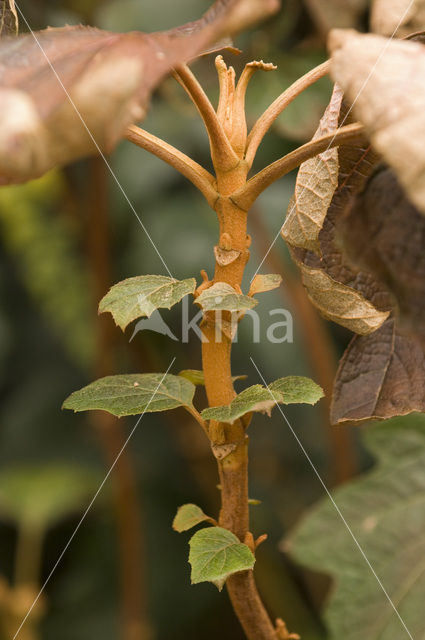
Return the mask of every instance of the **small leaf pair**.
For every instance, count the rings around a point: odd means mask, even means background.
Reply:
[[[238,538],[230,531],[221,527],[214,526],[202,529],[193,535],[189,543],[190,547],[189,562],[192,568],[191,575],[191,584],[197,584],[203,582],[212,582],[220,591],[229,576],[235,573],[252,569],[256,559],[248,546],[240,542]],[[215,522],[196,505],[187,503],[179,508],[173,522],[173,529],[179,532],[183,532],[203,522]]]
[[[294,376],[279,379],[270,384],[268,388],[258,384],[250,387],[241,392],[229,405],[205,409],[201,414],[204,419],[232,423],[239,418],[253,411],[270,413],[274,406],[278,404],[290,404],[299,403],[316,404],[323,396],[323,390],[309,378]]]

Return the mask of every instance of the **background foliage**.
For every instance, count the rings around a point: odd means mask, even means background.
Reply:
[[[159,334],[141,330],[130,343],[132,327],[123,336],[109,317],[96,318],[96,304],[114,282],[141,274],[162,273],[162,266],[138,222],[101,160],[86,160],[27,185],[0,190],[0,288],[4,303],[0,310],[0,483],[0,560],[3,579],[12,581],[24,505],[11,509],[2,496],[12,482],[17,502],[27,486],[36,511],[47,512],[40,564],[42,578],[46,578],[90,500],[97,479],[106,473],[101,431],[87,415],[60,411],[64,398],[103,372],[140,373],[166,370],[172,358],[177,357],[171,373],[200,366],[199,342],[194,337],[185,345]],[[186,539],[172,531],[171,524],[177,505],[195,501],[208,513],[217,513],[216,468],[198,426],[181,409],[169,414],[145,415],[130,444],[143,523],[137,534],[144,547],[142,574],[146,588],[146,606],[153,637],[158,640],[200,637],[234,640],[243,637],[226,598],[208,583],[190,587]],[[328,591],[329,580],[300,568],[278,547],[281,539],[309,506],[322,495],[322,488],[278,411],[269,419],[258,417],[252,430],[251,497],[263,501],[252,509],[254,531],[269,534],[268,544],[259,549],[258,580],[267,605],[276,616],[283,613],[289,628],[297,630],[305,640],[319,640],[327,635],[319,612]],[[117,537],[108,484],[47,586],[41,630],[42,640],[117,639],[119,612]],[[196,277],[202,267],[211,273],[217,231],[215,217],[196,191],[168,166],[124,141],[111,157],[113,170],[177,279]],[[367,27],[366,6],[345,8],[324,16],[312,0],[286,0],[278,16],[237,41],[243,52],[238,58],[226,53],[226,59],[239,70],[252,58],[277,63],[278,71],[256,77],[247,98],[252,121],[292,80],[325,59],[324,36],[328,23]],[[33,29],[85,22],[107,29],[148,31],[169,28],[197,16],[210,4],[204,0],[62,0],[21,0],[20,6]],[[270,309],[283,306],[294,314],[294,343],[275,346],[262,338],[261,345],[251,344],[249,326],[243,327],[235,352],[234,374],[248,373],[246,386],[260,383],[249,359],[252,355],[268,381],[291,374],[317,377],[303,330],[300,282],[280,238],[269,258],[267,272],[280,272],[284,277],[283,293],[269,292],[257,309],[265,321]],[[332,434],[323,409],[303,406],[285,408],[285,412],[329,487],[368,468],[373,461],[360,442],[361,430],[344,427],[346,438]],[[167,79],[156,93],[144,127],[208,165],[207,140],[199,119],[175,82]],[[257,156],[258,166],[271,161],[310,138],[329,99],[331,84],[325,79],[306,92],[279,119]],[[252,276],[268,245],[281,226],[294,183],[293,174],[280,181],[263,196],[251,219],[252,248],[248,279]],[[341,327],[327,326],[328,344],[324,366],[332,368],[351,336]],[[208,56],[193,65],[211,95],[218,95],[212,58]],[[181,333],[180,307],[161,314],[177,336]],[[122,418],[128,434],[136,420]],[[0,590],[0,609],[6,601],[5,591]],[[63,487],[63,499],[57,502],[57,487]]]

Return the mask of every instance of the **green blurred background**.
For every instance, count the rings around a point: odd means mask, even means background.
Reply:
[[[200,345],[195,336],[185,345],[153,332],[140,331],[130,343],[132,327],[123,336],[110,317],[97,318],[97,303],[112,283],[137,274],[163,274],[165,269],[114,180],[101,159],[88,159],[29,184],[0,190],[0,286],[3,303],[0,310],[0,566],[0,615],[3,637],[11,639],[40,587],[47,578],[137,419],[113,420],[104,415],[74,414],[60,410],[63,400],[74,390],[105,373],[165,371],[175,356],[172,374],[186,368],[200,368]],[[18,637],[24,640],[118,640],[243,639],[225,593],[219,594],[212,584],[190,587],[187,536],[173,532],[170,525],[178,505],[193,501],[215,515],[219,504],[216,467],[200,428],[182,411],[144,416],[127,449],[50,578],[43,595]],[[253,532],[270,536],[258,553],[257,579],[268,608],[308,640],[326,638],[319,614],[329,583],[296,567],[278,545],[307,507],[322,495],[322,488],[281,415],[276,411],[271,420],[258,416],[251,428],[251,496],[263,503],[252,508]],[[216,218],[195,189],[172,169],[127,142],[122,142],[110,159],[114,173],[176,278],[197,277],[203,268],[211,275],[217,232]],[[343,329],[323,324],[306,305],[303,290],[280,237],[262,268],[263,273],[280,271],[284,279],[281,289],[263,296],[258,309],[266,328],[270,309],[283,307],[293,312],[294,343],[268,344],[263,330],[261,344],[253,344],[248,319],[234,350],[234,373],[249,375],[237,388],[260,382],[249,358],[253,357],[267,380],[291,374],[309,375],[325,385],[350,337]],[[250,125],[284,88],[325,58],[325,25],[314,10],[315,1],[286,0],[279,15],[237,39],[242,55],[223,54],[238,73],[251,58],[278,64],[277,72],[257,75],[251,84],[247,100]],[[117,31],[166,29],[199,16],[211,3],[201,0],[20,0],[20,6],[32,29],[82,22]],[[326,403],[314,408],[288,407],[289,420],[330,488],[357,474],[369,464],[353,428],[336,433],[328,424]],[[165,80],[155,94],[144,128],[178,147],[209,168],[207,137],[194,109],[173,79]],[[332,90],[327,79],[308,90],[281,116],[260,149],[255,167],[264,166],[311,138]],[[247,271],[247,283],[282,224],[294,182],[293,173],[264,193],[251,217],[252,252]],[[192,68],[215,101],[218,91],[212,55],[195,62]],[[334,17],[355,26],[366,26],[366,12],[359,6]],[[180,306],[161,314],[177,336],[182,332]],[[322,357],[314,353],[319,340]]]

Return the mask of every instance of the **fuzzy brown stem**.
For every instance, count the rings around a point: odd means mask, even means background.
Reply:
[[[187,65],[181,65],[176,68],[174,75],[186,91],[196,106],[203,120],[209,136],[211,151],[211,155],[215,165],[224,171],[230,171],[238,164],[238,158],[230,143],[218,118],[217,114],[203,89]]]
[[[209,205],[213,208],[218,195],[214,186],[215,179],[208,171],[188,156],[171,145],[142,129],[132,124],[126,131],[126,139],[151,153],[173,167],[194,184],[206,199]]]
[[[248,137],[246,154],[245,158],[250,168],[251,167],[260,144],[263,138],[275,120],[295,98],[301,94],[304,90],[329,73],[330,67],[330,60],[316,67],[300,78],[286,90],[271,104],[257,121],[253,127]]]
[[[232,196],[233,202],[246,211],[250,209],[260,194],[274,182],[301,165],[305,161],[314,157],[327,150],[343,144],[353,144],[364,138],[364,126],[358,123],[354,123],[340,128],[335,132],[313,140],[305,144],[266,167],[255,175]]]
[[[239,419],[233,425],[212,421],[210,425],[210,435],[213,451],[217,459],[220,479],[222,504],[219,521],[219,525],[231,530],[243,542],[249,531],[248,479],[248,440],[243,422]],[[245,266],[249,256],[247,245],[247,214],[233,203],[228,196],[246,181],[247,167],[243,162],[231,172],[217,173],[217,184],[221,197],[216,206],[220,227],[220,238],[225,236],[232,249],[239,252],[239,256],[229,264],[221,264],[217,260],[213,282],[225,282],[237,289],[241,284]],[[202,345],[203,369],[209,406],[229,404],[235,396],[231,372],[231,338],[223,334],[217,335],[215,313],[207,312],[204,318],[202,327],[205,340]],[[232,575],[227,581],[227,588],[235,612],[249,640],[277,640],[276,631],[267,613],[256,588],[252,570]]]

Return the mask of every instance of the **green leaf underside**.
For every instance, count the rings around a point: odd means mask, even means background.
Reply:
[[[200,523],[211,519],[204,513],[201,508],[194,504],[186,504],[179,507],[172,524],[172,528],[179,533],[190,529]]]
[[[180,371],[178,375],[183,377],[190,381],[194,384],[198,386],[204,386],[205,384],[204,375],[203,371],[197,370],[187,369],[189,370],[184,370]],[[246,379],[248,377],[245,375],[241,375],[237,376],[233,376],[232,379],[233,382],[240,380]]]
[[[228,530],[218,527],[210,527],[199,530],[190,540],[189,562],[192,568],[191,579],[192,584],[197,584],[203,582],[213,582],[220,592],[227,578],[231,575],[238,572],[252,569],[256,560],[248,546],[240,542],[238,538]]]
[[[202,292],[194,301],[206,311],[244,311],[251,309],[257,304],[257,301],[248,296],[238,293],[230,284],[219,282]]]
[[[283,404],[296,404],[300,403],[313,405],[317,403],[320,399],[324,397],[324,393],[321,387],[308,377],[298,376],[290,376],[278,379],[270,384],[269,388],[275,396],[280,393],[283,397]]]
[[[189,381],[179,376],[159,374],[129,374],[104,377],[77,391],[70,395],[64,403],[63,408],[78,411],[101,409],[119,417],[123,416],[140,414],[146,412],[156,412],[170,410],[182,406],[192,406],[192,401],[195,390],[195,386]]]
[[[424,637],[423,605],[425,601],[425,468],[425,415],[413,414],[407,417],[393,419],[379,424],[364,433],[365,445],[378,461],[372,471],[334,492],[334,499],[412,636],[418,639]],[[358,640],[391,640],[405,636],[400,621],[331,502],[327,498],[319,503],[301,523],[285,546],[297,561],[318,571],[330,574],[336,581],[325,614],[331,639]]]
[[[134,320],[141,317],[149,317],[156,309],[163,308],[169,309],[188,294],[194,293],[196,282],[194,278],[179,281],[167,276],[148,275],[129,278],[113,286],[100,302],[99,307],[99,313],[110,312],[116,324],[123,330]]]
[[[254,411],[270,413],[276,403],[283,404],[303,403],[314,404],[320,400],[324,395],[322,390],[318,385],[308,378],[295,376],[279,379],[269,385],[268,389],[259,384],[250,387],[241,392],[229,405],[205,409],[201,414],[204,419],[232,423],[239,418],[248,413]]]

